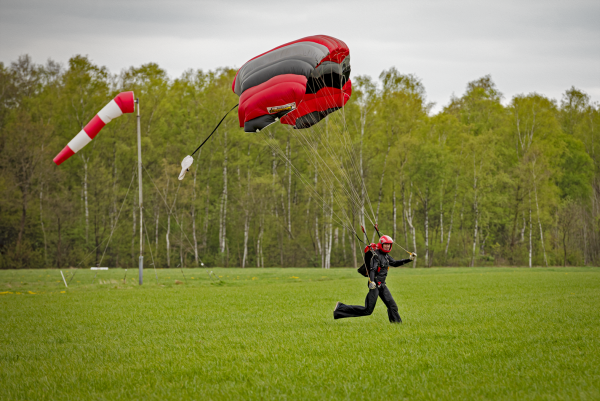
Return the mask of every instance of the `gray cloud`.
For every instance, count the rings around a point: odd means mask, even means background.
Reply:
[[[351,47],[353,74],[365,74],[377,77],[382,70],[395,66],[402,72],[414,73],[423,79],[430,100],[445,105],[452,93],[461,94],[469,81],[490,73],[507,99],[518,93],[535,91],[557,99],[571,84],[587,91],[596,100],[600,100],[600,23],[600,1],[511,1],[500,2],[478,1],[306,1],[300,2],[248,1],[62,1],[0,0],[0,61],[7,63],[28,52],[38,63],[50,58],[63,62],[75,54],[87,54],[95,62],[117,72],[126,67],[155,61],[175,77],[188,68],[212,69],[221,66],[240,66],[248,59],[279,44],[312,34],[323,33],[341,38]]]

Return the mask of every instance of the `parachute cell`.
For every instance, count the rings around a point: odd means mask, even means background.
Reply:
[[[133,113],[135,108],[134,93],[131,91],[127,92],[123,92],[119,94],[93,117],[91,121],[83,128],[53,160],[55,164],[59,165],[79,151],[93,139],[106,124],[125,113]]]
[[[332,112],[344,106],[351,96],[350,67],[349,49],[343,41],[326,35],[315,35],[285,44],[253,58],[240,68],[232,85],[232,89],[240,98],[238,115],[240,124],[247,132],[255,132],[281,119],[282,123],[291,125],[295,128],[307,128],[315,124]]]

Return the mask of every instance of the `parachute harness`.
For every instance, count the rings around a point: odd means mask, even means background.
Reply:
[[[369,271],[369,267],[366,266],[366,257],[364,256],[366,253],[365,251],[363,254],[363,259],[367,273],[368,282],[369,284],[371,283]],[[367,246],[372,254],[372,257],[375,256],[375,252],[370,243]],[[366,237],[366,232],[364,228],[365,227],[361,225],[361,228],[363,232],[365,235]]]

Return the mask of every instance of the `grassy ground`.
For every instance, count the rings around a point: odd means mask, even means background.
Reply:
[[[363,304],[367,281],[351,269],[215,269],[222,283],[212,282],[204,269],[185,269],[186,281],[179,270],[158,270],[158,285],[153,270],[146,270],[144,287],[136,286],[137,270],[130,270],[124,285],[122,269],[100,272],[92,285],[93,271],[79,270],[67,290],[57,270],[0,271],[0,399],[320,399],[551,399],[600,399],[600,268],[500,269],[464,268],[460,269],[391,269],[388,284],[399,305],[404,325],[389,325],[384,305],[379,303],[373,316],[333,321],[332,310],[336,301]]]

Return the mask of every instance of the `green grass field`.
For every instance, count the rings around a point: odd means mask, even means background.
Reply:
[[[373,316],[333,321],[332,310],[336,301],[362,304],[367,291],[365,280],[352,269],[214,269],[222,282],[212,282],[204,269],[185,269],[186,283],[179,269],[158,270],[158,285],[152,269],[145,270],[145,285],[137,286],[137,270],[130,270],[124,285],[122,269],[99,272],[94,284],[91,270],[79,270],[67,290],[57,270],[0,270],[0,399],[158,399],[232,400],[237,399],[370,399],[375,400],[408,399],[600,399],[600,268],[515,268],[391,269],[388,285],[398,304],[404,325],[389,325],[384,305],[379,301]]]

